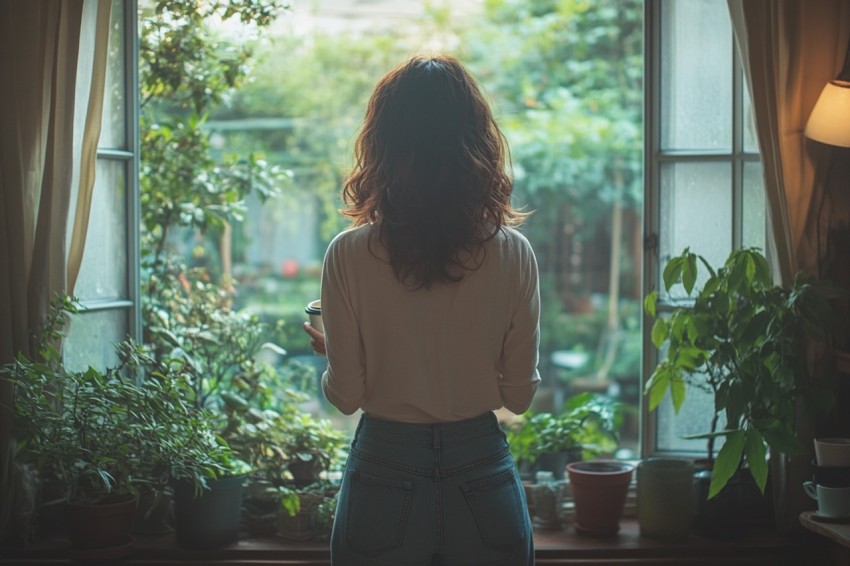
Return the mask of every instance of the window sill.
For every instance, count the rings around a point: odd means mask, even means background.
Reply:
[[[773,533],[755,532],[744,538],[733,540],[708,539],[692,535],[686,540],[674,542],[656,541],[640,537],[635,518],[623,518],[619,535],[612,538],[597,538],[580,535],[571,528],[555,531],[535,531],[537,566],[619,564],[642,565],[672,564],[751,565],[776,566],[797,564],[798,546],[794,538],[783,537]],[[213,550],[193,550],[176,547],[172,535],[154,538],[138,539],[131,554],[123,563],[132,565],[149,564],[264,564],[326,566],[330,564],[327,543],[290,543],[276,538],[245,538],[230,547]],[[0,564],[54,564],[71,563],[67,540],[57,539],[22,549],[3,549]]]

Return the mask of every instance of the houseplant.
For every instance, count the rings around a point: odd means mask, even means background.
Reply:
[[[175,517],[175,535],[181,546],[210,548],[224,546],[237,539],[241,520],[242,488],[251,466],[236,456],[217,428],[216,419],[209,411],[197,406],[193,378],[182,359],[165,359],[157,362],[146,346],[127,341],[120,353],[124,365],[146,375],[140,387],[142,394],[134,405],[140,420],[149,420],[155,423],[159,436],[139,448],[150,467],[148,489],[156,495],[173,494]]]
[[[321,540],[327,540],[331,531],[340,486],[321,480],[304,487],[281,487],[279,491],[279,509],[276,526],[276,535],[281,538],[292,541]]]
[[[645,312],[655,319],[651,333],[653,342],[664,354],[645,385],[650,410],[655,410],[669,390],[675,413],[679,412],[685,400],[688,387],[699,388],[713,395],[714,411],[708,432],[690,437],[707,439],[708,469],[700,474],[710,481],[705,499],[713,499],[744,466],[763,495],[768,477],[767,453],[798,453],[805,449],[795,436],[795,407],[798,399],[813,410],[826,411],[830,405],[830,395],[820,383],[807,377],[807,340],[827,341],[834,322],[829,304],[832,289],[827,283],[814,281],[800,273],[788,289],[774,285],[767,259],[755,248],[734,250],[721,268],[715,269],[703,258],[686,248],[682,254],[669,260],[662,273],[667,293],[679,283],[694,302],[672,308],[665,318],[657,308],[658,292],[654,291],[645,298]],[[701,288],[692,296],[703,268],[708,275]],[[725,441],[716,455],[714,447],[719,437]]]
[[[584,392],[566,399],[563,410],[556,414],[545,412],[537,413],[527,412],[508,426],[507,436],[511,451],[527,479],[533,479],[534,471],[546,469],[553,472],[556,479],[563,479],[568,461],[586,459],[605,452],[612,452],[617,448],[618,434],[623,420],[621,404],[603,395],[592,392]]]
[[[319,419],[308,413],[302,412],[296,412],[287,419],[285,432],[288,441],[283,446],[287,462],[287,469],[296,487],[305,487],[319,480],[321,473],[329,469],[332,462],[339,459],[340,451],[345,443],[345,437],[342,432],[334,428],[331,422],[325,419]]]
[[[145,438],[158,437],[159,432],[150,421],[137,421],[131,411],[140,397],[140,388],[113,368],[102,371],[90,367],[81,371],[70,371],[63,365],[58,345],[70,314],[76,312],[77,304],[71,297],[60,297],[53,302],[40,336],[36,357],[32,360],[20,354],[15,363],[4,368],[0,374],[13,385],[15,393],[14,433],[17,443],[16,459],[28,466],[43,484],[59,486],[62,499],[67,500],[69,533],[73,547],[88,551],[87,557],[103,556],[107,549],[113,549],[109,557],[116,557],[115,549],[128,550],[131,543],[129,532],[140,486],[148,476],[147,460],[139,449]]]

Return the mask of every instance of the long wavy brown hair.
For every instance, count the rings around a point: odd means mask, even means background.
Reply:
[[[355,167],[344,183],[343,198],[347,208],[341,212],[351,218],[354,226],[376,222],[378,238],[389,253],[389,261],[398,280],[415,288],[430,288],[433,284],[459,282],[467,271],[477,269],[485,257],[483,244],[494,237],[503,225],[518,225],[526,215],[511,206],[512,181],[508,146],[478,85],[461,63],[452,56],[416,56],[386,74],[378,83],[368,105],[364,123],[355,144]]]

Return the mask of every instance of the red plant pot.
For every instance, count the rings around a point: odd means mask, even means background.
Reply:
[[[567,465],[567,469],[575,507],[574,526],[578,532],[595,536],[614,536],[620,529],[619,523],[623,512],[634,467],[632,464],[613,460],[573,462]]]

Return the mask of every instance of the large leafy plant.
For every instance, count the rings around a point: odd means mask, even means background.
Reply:
[[[808,377],[806,352],[808,340],[827,341],[834,322],[829,304],[833,289],[824,282],[815,282],[801,272],[788,289],[775,285],[767,259],[755,248],[734,250],[723,266],[715,270],[706,259],[686,248],[682,254],[669,260],[663,272],[664,287],[668,293],[679,283],[693,302],[668,309],[666,317],[659,308],[657,290],[646,296],[644,305],[647,315],[656,318],[651,333],[653,344],[662,351],[662,358],[645,385],[650,410],[656,409],[668,392],[676,414],[682,409],[689,387],[700,388],[713,396],[714,412],[708,432],[688,437],[706,439],[709,462],[714,466],[708,498],[714,497],[746,462],[759,490],[764,491],[768,474],[767,451],[791,454],[802,452],[804,448],[795,435],[795,409],[798,399],[814,410],[828,410],[830,397],[824,388]],[[696,284],[703,270],[708,274],[705,283],[695,292]],[[722,437],[724,441],[715,458],[714,442]]]

